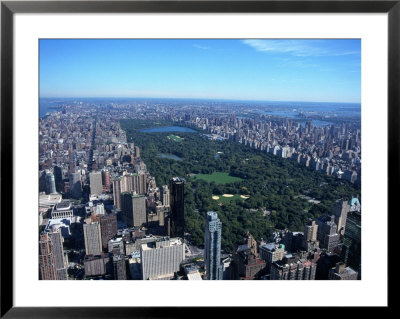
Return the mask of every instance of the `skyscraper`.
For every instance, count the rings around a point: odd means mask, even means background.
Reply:
[[[137,174],[136,172],[131,174],[126,174],[122,176],[117,177],[112,181],[113,187],[114,206],[118,209],[121,209],[120,195],[125,192],[135,192],[138,194],[144,195],[147,191],[146,178],[146,174],[142,173]]]
[[[167,185],[163,185],[160,192],[162,203],[165,206],[170,206],[170,193],[169,189]]]
[[[221,236],[222,224],[218,217],[217,213],[210,210],[207,214],[205,233],[205,245],[204,249],[206,277],[209,280],[222,280],[223,272],[223,266],[221,263]]]
[[[93,195],[97,195],[102,194],[103,190],[102,180],[102,176],[101,172],[92,172],[89,174],[90,184],[90,194]]]
[[[98,222],[93,222],[89,219],[87,219],[85,224],[83,226],[84,234],[84,238],[86,254],[98,255],[101,254],[102,250],[102,245],[101,232],[100,223]]]
[[[39,262],[40,280],[57,280],[55,261],[53,243],[47,232],[44,234],[40,235],[39,244]]]
[[[344,263],[348,265],[354,269],[360,271],[361,259],[361,212],[353,211],[348,214],[347,219],[347,223],[344,235],[342,250],[342,256]]]
[[[146,203],[145,196],[143,195],[134,194],[129,192],[121,193],[121,200],[120,198],[122,214],[122,219],[127,225],[131,226],[135,226],[139,227],[146,223]]]
[[[339,235],[343,236],[345,231],[347,216],[347,215],[350,210],[350,206],[348,202],[344,200],[340,200],[335,203],[335,204],[333,208],[333,213],[335,217],[335,222],[337,225],[337,231]]]
[[[274,262],[271,267],[271,273],[270,280],[315,280],[316,271],[317,265],[313,262],[309,260],[300,258],[295,254],[287,255],[281,260]]]
[[[72,197],[76,199],[78,199],[81,197],[82,193],[81,175],[79,171],[77,172],[71,173],[69,177],[70,192]]]
[[[46,194],[51,194],[56,193],[56,192],[55,178],[52,172],[46,172]]]
[[[103,249],[108,247],[108,241],[112,238],[117,234],[117,215],[115,214],[110,214],[106,215],[102,215],[100,218],[100,225],[101,231],[102,245]]]
[[[317,221],[318,228],[317,231],[317,238],[319,242],[321,248],[325,248],[327,251],[331,252],[339,245],[340,236],[337,232],[337,226],[334,221],[335,217],[333,214],[332,216],[325,218],[320,217]]]
[[[63,181],[62,168],[59,166],[55,166],[54,168],[54,172],[55,182],[56,190],[57,192],[61,192],[62,188]]]
[[[171,279],[174,275],[175,272],[179,271],[180,264],[185,258],[185,249],[183,244],[180,239],[174,238],[169,239],[165,238],[161,238],[154,241],[142,244],[140,248],[140,255],[142,266],[142,280],[167,279]]]
[[[303,243],[303,248],[307,251],[313,250],[318,247],[319,247],[319,243],[317,240],[317,236],[318,226],[314,220],[310,220],[305,226],[304,232]]]
[[[67,267],[64,254],[63,245],[63,240],[60,229],[55,230],[49,233],[49,237],[50,237],[53,245],[52,246],[55,263],[56,279],[59,280],[67,280],[68,276],[67,275]]]
[[[113,255],[113,264],[114,276],[114,280],[126,280],[127,278],[126,265],[125,256],[121,255]]]
[[[357,272],[355,271],[350,267],[346,267],[346,263],[340,262],[336,264],[336,267],[332,268],[329,272],[328,280],[357,280],[357,276],[358,276]]]
[[[116,209],[120,209],[121,208],[120,197],[121,191],[122,193],[121,186],[121,177],[115,178],[117,179],[112,180],[113,189],[113,193],[114,205]]]
[[[170,215],[169,219],[170,225],[170,237],[177,237],[184,238],[184,179],[179,177],[175,177],[170,180]]]
[[[105,170],[103,170],[102,173],[102,182],[104,191],[110,191],[110,184],[111,186],[110,179],[110,172]]]

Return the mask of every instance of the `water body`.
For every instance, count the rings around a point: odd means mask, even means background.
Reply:
[[[49,99],[40,99],[39,102],[39,116],[40,118],[46,116],[47,113],[55,112],[60,110],[59,105],[60,105],[60,101]]]
[[[315,115],[324,115],[346,117],[354,117],[358,116],[361,118],[361,103],[331,103],[303,102],[272,102],[253,109],[253,112],[261,114],[291,118],[299,118],[300,113],[304,116]]]
[[[181,161],[182,159],[182,158],[172,154],[159,154],[158,157],[170,159],[178,161]]]
[[[165,127],[157,127],[153,128],[145,129],[140,130],[140,132],[146,133],[150,133],[169,132],[179,132],[190,133],[194,133],[198,132],[194,130],[186,127],[172,126],[169,126]]]

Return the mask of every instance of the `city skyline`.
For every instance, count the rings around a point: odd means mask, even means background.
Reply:
[[[40,97],[63,98],[103,97],[114,98],[175,98],[264,101],[330,102],[339,103],[361,103],[361,41],[356,39],[307,40],[303,39],[236,39],[222,40],[200,39],[161,39],[156,40],[138,39],[79,40],[65,39],[41,39],[40,44]]]

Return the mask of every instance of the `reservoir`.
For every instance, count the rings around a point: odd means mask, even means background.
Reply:
[[[171,154],[159,154],[158,157],[163,158],[171,159],[173,160],[180,161],[183,159],[175,155]]]

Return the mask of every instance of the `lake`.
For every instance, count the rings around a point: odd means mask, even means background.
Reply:
[[[159,154],[158,157],[170,159],[178,161],[181,161],[182,159],[182,158],[172,154]]]

